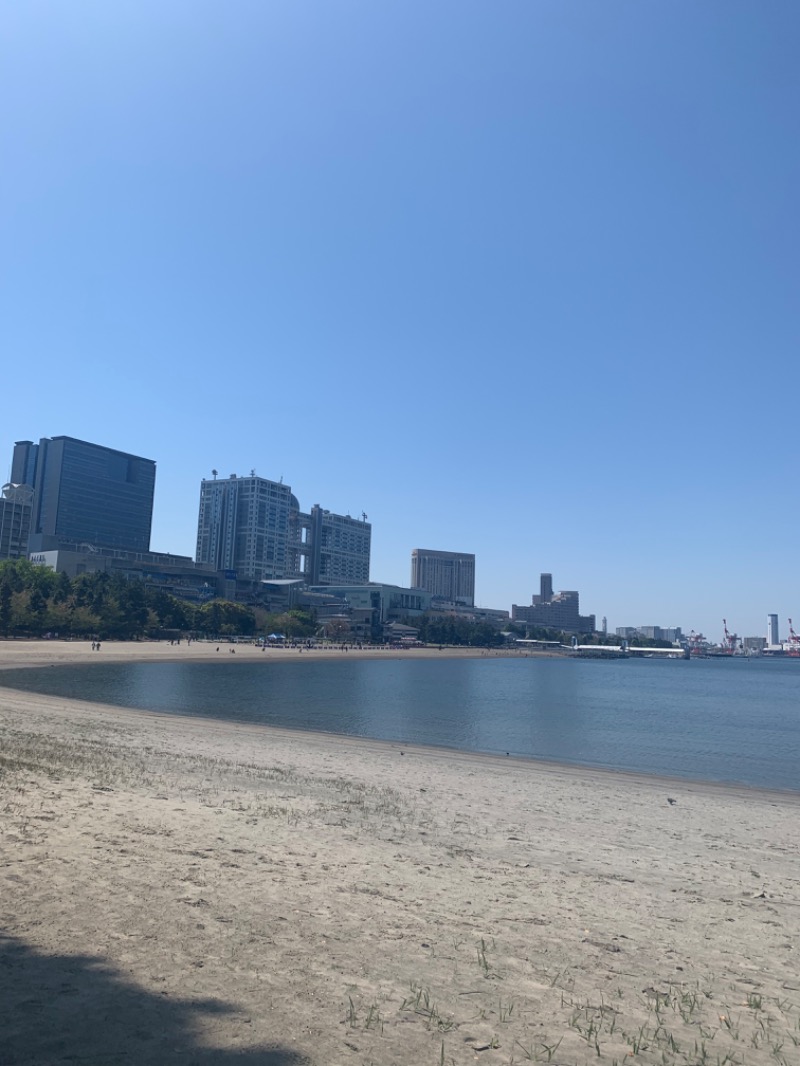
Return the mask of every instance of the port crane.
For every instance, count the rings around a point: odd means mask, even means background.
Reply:
[[[789,617],[789,636],[786,642],[787,648],[787,653],[794,656],[800,656],[800,638],[793,628],[792,619]]]
[[[727,623],[725,619],[723,619],[724,636],[723,643],[723,648],[730,654],[735,654],[737,648],[738,636],[739,635],[730,633],[727,627]]]
[[[688,639],[688,644],[690,652],[690,656],[698,657],[702,654],[703,649],[707,647],[708,643],[702,633],[697,633],[692,629]]]

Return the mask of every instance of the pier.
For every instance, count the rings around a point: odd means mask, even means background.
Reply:
[[[659,648],[631,646],[624,642],[620,645],[597,645],[593,644],[581,645],[574,641],[569,650],[573,656],[585,658],[650,658],[689,659],[689,650],[678,647]]]

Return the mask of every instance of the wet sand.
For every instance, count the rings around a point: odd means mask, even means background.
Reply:
[[[760,1064],[799,1062],[797,951],[800,947],[800,796],[616,774],[113,708],[0,689],[0,1003],[0,1063],[139,1062],[386,1064],[577,1062],[695,1063],[703,1060]],[[0,641],[0,666],[146,658],[217,658],[216,645],[84,644]],[[297,651],[237,647],[237,658],[298,657]],[[443,654],[434,649],[364,655]]]
[[[80,664],[101,661],[122,662],[131,660],[176,662],[218,660],[236,657],[236,661],[305,661],[319,659],[359,658],[376,659],[432,658],[537,657],[552,657],[554,653],[501,648],[488,650],[477,648],[439,647],[352,647],[345,651],[338,647],[320,647],[309,650],[303,646],[295,647],[269,646],[263,649],[254,645],[204,641],[183,642],[179,645],[163,641],[102,642],[99,651],[92,650],[92,641],[32,640],[0,640],[0,669],[53,665]]]

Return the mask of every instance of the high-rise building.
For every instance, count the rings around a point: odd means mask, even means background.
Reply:
[[[3,487],[0,502],[0,560],[22,558],[27,555],[27,549],[32,508],[33,490],[29,485],[8,484]]]
[[[288,576],[290,513],[299,508],[289,486],[256,476],[242,477],[233,474],[227,479],[202,480],[197,534],[196,561],[220,571],[236,571],[238,577],[253,580],[279,579]]]
[[[534,595],[532,598],[532,603],[537,604],[542,604],[549,603],[553,598],[553,589],[552,574],[548,573],[540,573],[540,592],[538,596]]]
[[[40,439],[38,445],[28,441],[16,442],[12,463],[11,483],[31,486],[33,492],[28,552],[37,552],[55,549],[62,545],[86,544],[136,552],[149,552],[156,467],[154,461],[66,436]]]
[[[466,604],[470,606],[474,605],[475,585],[475,555],[463,553],[422,549],[413,549],[411,559],[411,587],[428,591],[434,596],[448,601]]]
[[[293,533],[290,551],[291,561],[290,568],[310,585],[362,585],[369,581],[371,542],[371,527],[364,514],[360,519],[334,514],[315,503],[309,514],[297,513],[293,517]]]
[[[779,635],[778,614],[768,614],[767,619],[768,624],[767,629],[767,645],[774,647],[780,645]]]
[[[315,505],[309,514],[303,513],[289,486],[257,476],[242,477],[232,474],[228,479],[202,480],[197,539],[196,561],[223,571],[235,571],[237,578],[256,581],[299,579],[310,585],[361,584],[369,580],[371,528],[364,515],[361,520],[334,514]]]
[[[580,616],[579,593],[573,590],[563,591],[552,594],[552,574],[540,574],[540,593],[531,596],[531,606],[519,605],[512,605],[512,620],[523,622],[531,626],[575,633],[594,633],[596,620],[594,615]]]

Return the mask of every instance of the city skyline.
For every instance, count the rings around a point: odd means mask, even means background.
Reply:
[[[797,211],[800,11],[795,3],[670,5],[509,2],[502,10],[445,2],[316,9],[244,2],[233,20],[223,6],[144,3],[47,14],[22,6],[4,12],[0,91],[15,103],[0,119],[3,276],[0,299],[7,448],[39,426],[158,461],[151,543],[155,550],[195,555],[198,484],[212,472],[256,468],[257,475],[302,486],[303,499],[329,501],[343,514],[370,515],[372,579],[407,585],[409,552],[418,544],[468,549],[476,555],[476,604],[502,608],[527,601],[543,569],[580,592],[582,608],[616,626],[680,626],[720,640],[723,620],[740,635],[764,634],[767,614],[800,618],[800,580],[791,545],[800,517],[794,484],[800,254]]]
[[[220,571],[235,570],[242,579],[305,578],[308,584],[386,584],[369,573],[371,527],[364,512],[360,520],[335,514],[315,504],[308,515],[303,513],[290,485],[257,476],[232,474],[220,480],[215,469],[211,479],[202,478],[195,551],[187,556]],[[125,470],[146,468],[148,488],[137,507],[145,506],[138,525],[149,528],[153,506],[155,462],[102,445],[65,435],[33,441],[15,441],[7,489],[39,487],[30,497],[34,502],[42,492],[42,471],[49,464],[39,456],[41,449],[55,449],[58,474],[48,473],[59,497],[62,464],[68,459],[67,498],[71,516],[82,528],[86,523],[79,504],[99,495],[112,507],[100,519],[111,523],[118,548],[129,539],[120,524],[113,495],[129,476],[121,477],[120,460],[124,460]],[[411,554],[411,583],[389,582],[404,587],[418,587],[443,597],[474,603],[475,554],[435,549],[414,549]],[[581,632],[595,615],[579,618],[577,591],[554,591],[552,572],[539,573],[539,592],[531,594],[531,608],[524,605],[474,604],[479,607],[509,610],[510,619],[556,628],[574,629]],[[695,632],[716,643],[714,629],[703,635],[699,627],[655,626],[640,622],[612,627],[619,633],[637,632],[652,637],[651,630]],[[35,556],[58,541],[55,521],[43,541],[42,524],[32,520],[30,555]],[[104,479],[87,493],[72,471],[99,471]],[[779,615],[767,613],[765,631],[773,635],[783,626]],[[552,620],[537,615],[549,603],[558,605]],[[107,537],[95,530],[96,543],[114,547]],[[755,630],[736,634],[742,638],[764,636]],[[129,549],[136,551],[148,550],[143,542]],[[184,555],[170,547],[163,550],[168,555]],[[232,509],[227,502],[232,492],[236,492]],[[77,539],[62,532],[62,541]],[[267,531],[277,526],[277,539]],[[3,532],[6,538],[13,534],[11,527]],[[270,542],[256,548],[257,539]],[[422,579],[414,585],[415,571]],[[786,628],[790,628],[791,616],[786,617]],[[349,543],[357,533],[358,543]],[[259,505],[264,514],[257,519]]]

